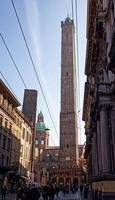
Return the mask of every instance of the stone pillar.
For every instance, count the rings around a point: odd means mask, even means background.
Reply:
[[[108,173],[110,170],[110,151],[109,138],[109,134],[108,123],[107,116],[106,105],[104,105],[101,107],[100,116],[100,121],[101,125],[100,123],[101,127],[100,125],[101,142],[101,147],[102,163],[102,167],[103,173]]]
[[[111,122],[112,136],[112,141],[113,155],[112,159],[113,161],[113,169],[114,167],[113,171],[115,168],[115,106],[113,106],[111,113]]]
[[[98,174],[98,163],[97,158],[98,154],[97,156],[98,152],[97,142],[97,138],[96,134],[98,133],[94,133],[94,155],[93,153],[95,164],[94,163],[95,168],[94,166],[95,174],[96,177]]]
[[[94,178],[95,174],[95,155],[94,142],[94,138],[92,138],[92,175]]]
[[[101,140],[100,127],[100,122],[97,118],[97,138],[98,152],[99,152],[98,155],[98,162],[99,174],[101,174],[102,170],[102,161],[101,148]]]

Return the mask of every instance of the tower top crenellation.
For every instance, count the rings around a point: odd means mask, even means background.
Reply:
[[[65,25],[74,24],[73,20],[68,16],[70,15],[67,15],[66,19],[64,19],[66,20],[61,22],[61,26]]]

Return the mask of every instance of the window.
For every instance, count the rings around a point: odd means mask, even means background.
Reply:
[[[9,103],[8,108],[9,113],[13,112],[12,111],[12,105],[10,104]]]
[[[3,125],[3,118],[4,117],[0,116],[0,125]]]
[[[27,130],[26,140],[28,143],[29,139],[29,132]]]
[[[4,134],[3,139],[3,149],[5,149],[6,143],[6,136]]]
[[[6,166],[9,166],[9,157],[7,155],[6,162]]]
[[[3,94],[0,94],[0,104],[4,103],[3,102]]]
[[[31,144],[31,134],[29,137],[29,144]]]
[[[8,125],[8,121],[6,119],[5,123],[5,127],[6,129]]]
[[[4,155],[2,153],[2,166],[4,166]]]
[[[12,131],[12,125],[13,124],[9,123],[9,130]]]
[[[19,128],[19,118],[17,118],[17,125]]]
[[[23,140],[25,137],[25,128],[23,128],[22,135]]]
[[[22,128],[22,122],[20,120],[20,124],[19,127]]]
[[[22,156],[23,154],[23,145],[21,145],[21,147],[20,152]]]
[[[10,138],[8,138],[8,140],[7,151],[11,150],[10,149]]]
[[[7,110],[8,106],[8,100],[6,99],[4,99],[4,106]]]
[[[41,145],[44,145],[44,140],[41,140]]]
[[[35,145],[38,145],[38,139],[35,140]]]

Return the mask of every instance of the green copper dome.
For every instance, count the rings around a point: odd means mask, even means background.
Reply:
[[[39,115],[38,113],[38,118],[36,126],[36,131],[45,131],[46,130],[46,126],[45,126],[43,113],[40,111]]]
[[[45,131],[46,129],[44,122],[37,122],[36,127],[36,131]]]

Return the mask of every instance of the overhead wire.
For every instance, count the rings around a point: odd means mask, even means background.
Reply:
[[[5,81],[7,85],[8,86],[12,93],[16,98],[17,99],[16,95],[15,94],[8,81],[5,77],[3,73],[0,71],[0,73],[2,77]]]
[[[56,128],[52,115],[48,104],[43,90],[39,77],[35,66],[34,61],[32,57],[32,55],[30,51],[29,46],[27,41],[22,27],[21,22],[19,18],[19,15],[18,14],[14,3],[13,0],[11,0],[12,5],[17,19],[19,25],[22,35],[24,41],[29,55],[30,59],[31,62],[36,76],[37,80],[43,96],[45,103],[51,119],[55,132],[58,138],[59,138]]]
[[[74,20],[74,11],[73,0],[71,0],[71,4],[72,16],[73,22]]]
[[[77,58],[77,73],[78,71],[77,76],[77,81],[78,79],[77,83],[78,95],[78,112],[79,114],[78,113],[79,117],[78,115],[79,121],[79,129],[80,143],[81,145],[81,112],[80,97],[80,81],[79,66],[79,53],[78,38],[78,19],[77,6],[78,8],[77,4],[77,0],[75,0],[75,11],[76,17],[74,18],[76,18],[75,22],[76,28],[76,44]]]
[[[2,40],[4,45],[5,45],[7,51],[11,59],[18,74],[25,88],[25,90],[26,88],[28,92],[29,92],[27,88],[27,86],[23,78],[17,65],[14,59],[8,46],[2,34],[0,32],[0,36]],[[51,138],[53,144],[55,145],[55,143],[51,137],[50,135],[50,139]],[[2,73],[1,74],[3,78],[5,78]],[[31,98],[32,104],[33,102]],[[8,82],[6,79],[7,84]],[[8,85],[9,85],[10,84],[8,84]],[[12,90],[11,89],[11,91],[12,91]]]

